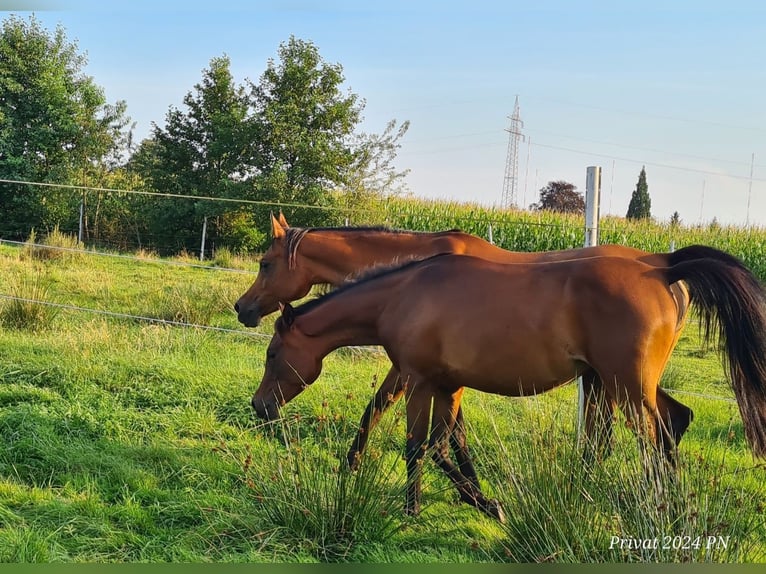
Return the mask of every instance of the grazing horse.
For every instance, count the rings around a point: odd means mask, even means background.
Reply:
[[[440,253],[466,254],[501,263],[536,263],[597,256],[613,256],[639,260],[654,266],[668,266],[674,262],[674,253],[653,254],[630,247],[611,245],[543,252],[513,252],[502,249],[478,237],[458,231],[449,231],[432,233],[391,230],[383,228],[308,228],[290,227],[281,212],[278,218],[271,216],[272,243],[261,259],[259,273],[255,281],[234,305],[240,322],[251,327],[257,326],[262,317],[276,311],[280,302],[291,302],[306,296],[314,284],[342,285],[349,277],[377,264],[388,264],[397,259],[423,258]],[[595,381],[583,377],[583,386],[585,397],[584,427],[587,438],[586,443],[602,454],[608,453],[612,428],[610,423],[614,406],[605,397]],[[391,369],[368,405],[360,421],[359,430],[348,453],[348,462],[353,468],[357,457],[363,450],[370,432],[386,409],[403,395],[403,386],[397,370]],[[679,337],[688,305],[688,297],[683,284],[673,284],[672,288],[675,304],[667,319],[675,320]],[[470,463],[463,432],[462,409],[458,413],[458,423],[451,439],[461,468],[470,474]],[[707,257],[720,257],[735,265],[735,260],[727,254],[710,249],[703,254]]]
[[[658,391],[658,383],[675,344],[677,332],[676,306],[670,285],[683,280],[702,320],[705,335],[717,334],[723,344],[731,384],[743,419],[746,437],[755,455],[766,456],[766,291],[746,268],[698,256],[711,248],[690,246],[675,252],[675,264],[664,269],[626,258],[600,257],[541,264],[499,264],[469,256],[441,255],[375,273],[294,309],[285,305],[267,350],[264,376],[251,401],[256,414],[263,419],[277,419],[280,406],[291,400],[320,376],[323,358],[336,348],[352,345],[382,345],[405,383],[407,426],[406,458],[408,477],[406,512],[419,513],[421,464],[427,446],[432,448],[432,457],[454,483],[462,500],[501,520],[504,516],[498,502],[486,499],[476,483],[451,461],[446,440],[454,426],[464,387],[507,396],[527,396],[545,392],[573,380],[578,375],[597,380],[608,399],[616,403],[639,435],[670,459],[691,420],[691,410]],[[430,410],[430,439],[427,444]]]

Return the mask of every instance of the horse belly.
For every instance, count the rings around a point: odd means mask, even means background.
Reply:
[[[553,336],[546,340],[535,336],[533,331],[515,327],[493,334],[491,330],[477,333],[473,336],[465,336],[465,332],[443,339],[440,346],[440,357],[438,362],[451,379],[457,384],[482,391],[509,396],[527,395],[544,392],[572,380],[576,375],[579,354],[570,340]]]

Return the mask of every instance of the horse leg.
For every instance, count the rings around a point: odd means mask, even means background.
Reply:
[[[667,394],[664,390],[657,387],[657,408],[659,420],[658,427],[658,433],[665,457],[670,461],[671,465],[675,467],[677,460],[677,446],[686,430],[693,419],[693,411]]]
[[[479,483],[477,475],[473,465],[472,458],[467,445],[466,433],[463,415],[462,405],[459,405],[455,418],[455,422],[449,437],[449,441],[458,464],[461,474],[467,478],[479,489]]]
[[[458,491],[461,500],[477,508],[486,514],[504,523],[505,519],[504,511],[497,500],[488,500],[481,491],[478,485],[470,478],[465,476],[449,457],[449,450],[448,439],[452,434],[456,420],[463,388],[454,393],[438,390],[434,396],[431,434],[429,446],[432,450],[432,457],[436,463],[451,480]]]
[[[667,447],[672,440],[671,435],[664,430],[665,420],[661,415],[660,404],[666,409],[670,406],[675,414],[682,414],[686,409],[663,392],[659,392],[658,382],[661,374],[661,369],[650,369],[645,366],[644,370],[638,369],[633,373],[615,376],[615,384],[607,391],[613,396],[625,415],[629,425],[637,438],[647,484],[653,484],[658,503],[663,500],[666,480],[673,480],[673,467],[671,455],[671,449]]]
[[[353,470],[357,469],[359,458],[366,445],[370,432],[378,423],[383,413],[403,395],[404,390],[399,373],[396,369],[392,367],[366,408],[359,425],[357,433],[348,452],[347,457],[349,467]]]
[[[407,404],[406,408],[407,418],[407,435],[405,453],[407,477],[405,512],[410,515],[416,515],[420,513],[421,488],[422,463],[427,446],[427,439],[432,396],[430,390],[424,389],[422,385],[410,382],[406,398]]]
[[[585,443],[583,453],[583,460],[588,466],[597,460],[602,461],[611,454],[613,434],[613,422],[615,405],[614,400],[606,393],[602,381],[594,369],[582,374],[583,386],[585,397],[584,419],[585,433]]]

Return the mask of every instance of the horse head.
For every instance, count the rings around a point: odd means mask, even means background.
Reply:
[[[282,314],[275,324],[275,332],[267,349],[264,373],[261,383],[252,398],[251,404],[258,417],[267,420],[273,420],[279,417],[279,408],[294,398],[319,377],[322,367],[322,359],[310,351],[310,346],[307,342],[307,338],[295,324],[295,316],[292,307],[288,304],[283,306]]]
[[[291,268],[288,235],[289,226],[281,212],[278,220],[272,213],[272,241],[269,248],[261,258],[258,275],[255,281],[245,293],[235,303],[234,308],[241,323],[249,327],[257,327],[261,318],[278,310],[279,301],[293,301],[304,297],[312,287],[309,277],[301,270]]]

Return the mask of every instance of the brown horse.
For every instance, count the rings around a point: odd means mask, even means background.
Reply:
[[[675,252],[673,267],[659,268],[626,258],[600,257],[543,264],[498,264],[469,256],[441,255],[374,274],[294,309],[287,304],[275,325],[275,333],[268,348],[263,379],[251,403],[260,418],[276,419],[280,406],[294,398],[320,375],[323,358],[333,350],[347,345],[382,345],[406,384],[408,437],[406,447],[408,482],[406,511],[417,514],[420,506],[420,472],[433,400],[430,440],[433,458],[453,482],[462,500],[502,520],[502,510],[495,501],[487,500],[475,482],[450,461],[446,440],[455,422],[464,387],[510,396],[524,396],[546,392],[579,376],[598,381],[607,398],[618,405],[636,431],[670,458],[691,420],[691,410],[658,391],[658,383],[676,341],[677,311],[670,285],[684,280],[708,336],[715,329],[724,345],[730,379],[744,423],[746,437],[755,455],[766,456],[766,291],[745,267],[699,256],[711,248],[691,247]]]
[[[423,258],[440,253],[467,254],[502,263],[544,262],[604,255],[637,259],[654,266],[667,266],[673,263],[673,253],[653,254],[630,247],[611,245],[535,253],[506,251],[476,236],[457,231],[430,233],[393,230],[382,228],[291,228],[280,212],[279,218],[271,217],[273,239],[260,264],[260,271],[256,280],[234,305],[241,323],[256,327],[262,317],[277,310],[279,302],[291,302],[306,296],[314,284],[340,285],[351,276],[378,264],[388,264],[397,259]],[[348,462],[353,467],[358,454],[363,451],[369,433],[385,410],[402,396],[403,386],[396,370],[391,368],[360,420],[359,430],[348,453]],[[584,426],[588,444],[605,455],[611,440],[611,417],[614,407],[590,381],[583,379],[583,386],[587,402],[584,414]],[[471,473],[470,462],[464,440],[461,409],[452,441],[459,463],[467,474]],[[676,307],[672,314],[676,321],[679,337],[688,305],[688,296],[682,284],[674,284],[672,288]],[[730,256],[712,250],[703,254],[708,257],[722,257],[734,265]]]

